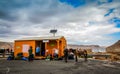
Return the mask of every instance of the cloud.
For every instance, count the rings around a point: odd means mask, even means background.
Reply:
[[[98,0],[98,3],[99,5],[109,3],[113,2],[113,0]]]
[[[119,15],[119,3],[113,2],[108,3],[100,5],[96,4],[98,3],[91,0],[93,2],[86,1],[86,4],[83,6],[79,6],[74,8],[72,5],[62,2],[61,2],[58,0],[29,0],[31,1],[23,0],[13,0],[13,2],[9,3],[7,1],[0,3],[0,14],[2,14],[2,16],[0,18],[0,29],[4,29],[0,32],[0,35],[1,39],[6,39],[12,41],[23,37],[34,36],[51,36],[53,35],[49,33],[50,29],[53,29],[55,25],[55,28],[59,30],[58,31],[56,35],[61,35],[65,36],[68,42],[68,43],[75,44],[95,44],[106,45],[111,44],[106,42],[112,40],[112,36],[108,34],[111,34],[119,32],[120,32],[120,28],[116,27],[117,26],[113,23],[110,23],[109,20]],[[112,9],[110,8],[115,8],[115,10],[111,13],[109,13],[109,9]],[[7,3],[6,7],[4,8],[1,6],[5,4]],[[103,15],[107,14],[108,13],[110,14],[106,17]]]

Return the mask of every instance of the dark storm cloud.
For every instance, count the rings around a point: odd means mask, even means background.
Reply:
[[[1,11],[0,12],[0,18],[5,17],[6,17],[7,14],[5,12]]]
[[[29,27],[26,26],[36,27],[32,25],[37,24],[39,25],[35,25],[38,27],[36,28],[41,28],[43,27],[48,28],[48,25],[46,24],[39,24],[41,23],[48,22],[49,18],[55,15],[57,11],[56,9],[57,5],[56,0],[53,1],[55,2],[52,2],[52,0],[25,0],[1,0],[0,3],[0,30],[1,28],[0,35],[1,33],[0,37],[5,36],[7,36],[9,33],[13,35],[22,35],[20,34],[27,35],[31,35],[31,32],[26,31],[26,29],[30,31]],[[19,29],[19,31],[17,30],[15,29]],[[56,7],[53,6],[55,5]]]
[[[19,8],[21,8],[26,7],[30,5],[32,0],[0,0],[0,9],[7,11],[12,10]]]
[[[0,19],[2,19],[12,21],[16,21],[17,17],[13,15],[10,15],[16,13],[14,12],[13,11],[24,7],[29,5],[29,1],[27,0],[0,0]],[[25,2],[22,2],[23,1]]]
[[[17,19],[17,17],[10,15],[7,11],[7,13],[3,11],[0,11],[0,19],[11,21],[16,21]]]
[[[33,23],[42,23],[46,21],[47,23],[47,19],[57,14],[56,12],[52,12],[50,11],[49,13],[49,10],[44,12],[38,12],[40,11],[36,12],[38,11],[31,13],[31,15],[29,15],[29,19],[28,20]]]
[[[11,25],[7,23],[3,22],[0,21],[0,37],[2,37],[6,36],[11,33]]]
[[[52,0],[47,1],[49,0],[1,0],[0,3],[0,19],[11,20],[9,21],[14,20],[16,20],[14,21],[19,20],[19,17],[17,13],[19,13],[21,9],[21,13],[23,8],[24,9],[29,12],[27,12],[28,16],[26,16],[30,18],[28,18],[31,22],[33,21],[35,23],[40,21],[40,22],[45,18],[51,16],[55,14],[54,10],[57,10],[54,8],[58,6],[57,5],[56,0],[53,1],[55,2],[52,2]],[[46,2],[50,2],[50,4],[46,4]],[[24,12],[22,13],[27,13],[25,12]],[[39,21],[38,19],[39,17]]]

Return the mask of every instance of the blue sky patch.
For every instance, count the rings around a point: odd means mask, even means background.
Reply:
[[[112,8],[108,10],[108,14],[107,12],[104,16],[108,16],[112,13],[114,13],[112,12],[116,9],[114,8]]]
[[[108,3],[113,2],[113,0],[108,0]]]
[[[115,17],[108,22],[113,23],[115,23],[116,27],[120,28],[120,18],[116,17]]]
[[[117,33],[110,34],[107,36],[113,36],[111,37],[115,39],[113,40],[117,40],[116,41],[120,39],[120,32],[115,32]]]
[[[75,8],[80,6],[85,5],[86,1],[85,3],[85,0],[59,0],[60,2],[65,3],[74,7],[75,7]]]

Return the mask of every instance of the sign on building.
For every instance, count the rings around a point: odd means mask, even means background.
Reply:
[[[22,45],[22,52],[24,53],[28,53],[29,47],[31,47],[27,44],[23,44],[25,45]]]
[[[46,42],[49,42],[49,40],[43,40],[44,44]]]

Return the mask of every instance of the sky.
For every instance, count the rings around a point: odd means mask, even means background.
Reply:
[[[120,40],[120,0],[0,0],[0,41],[5,41],[10,42],[8,41],[14,42],[14,40],[29,37],[53,36],[49,31],[54,28],[58,30],[56,34],[56,36],[64,36],[66,39],[68,44],[86,45],[90,45],[94,44],[97,45],[108,46],[114,44],[116,41]]]

